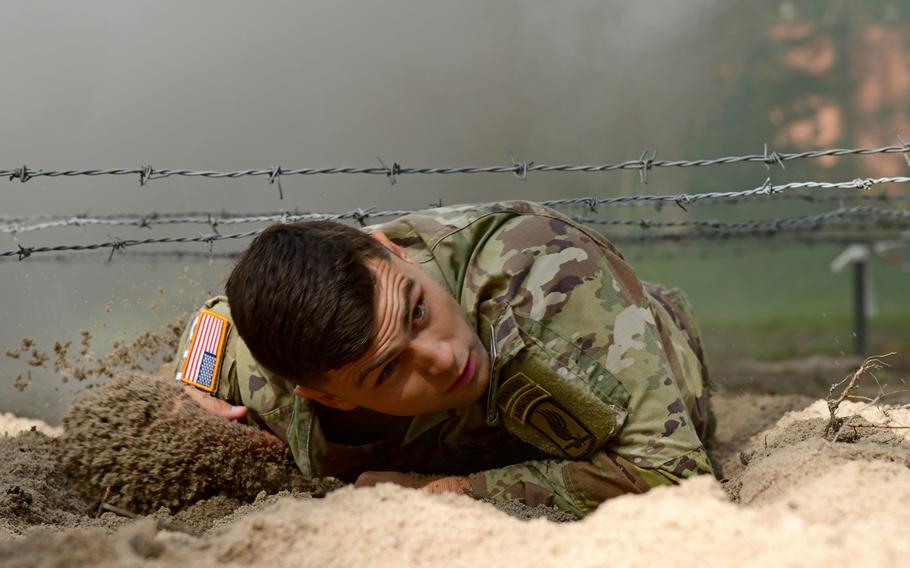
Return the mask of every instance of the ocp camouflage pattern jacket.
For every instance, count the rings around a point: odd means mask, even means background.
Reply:
[[[693,475],[713,472],[705,447],[712,428],[706,371],[699,332],[687,300],[680,291],[642,283],[620,253],[601,234],[543,206],[515,201],[490,204],[438,208],[413,214],[365,230],[381,229],[458,301],[492,355],[491,380],[487,395],[466,408],[403,419],[360,409],[340,412],[292,395],[293,385],[259,366],[230,324],[230,310],[224,297],[209,299],[206,308],[225,317],[229,323],[213,395],[250,409],[248,422],[268,429],[286,442],[302,473],[309,477],[331,476],[353,481],[362,471],[377,470],[470,476],[473,495],[493,500],[518,500],[531,506],[546,504],[583,516],[607,498],[674,483]]]

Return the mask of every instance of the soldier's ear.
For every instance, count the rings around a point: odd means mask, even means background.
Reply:
[[[302,386],[296,386],[293,391],[293,395],[303,398],[315,401],[329,407],[341,410],[353,410],[358,406],[338,396],[314,389]]]
[[[392,241],[380,230],[376,230],[372,232],[372,237],[380,243],[393,254],[406,262],[414,264],[415,260],[401,247]]]

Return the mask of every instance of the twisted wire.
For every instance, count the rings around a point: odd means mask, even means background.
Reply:
[[[831,225],[847,226],[867,232],[877,230],[880,234],[875,238],[890,238],[894,236],[881,233],[883,228],[897,228],[904,229],[910,227],[910,210],[883,210],[872,207],[854,207],[821,214],[798,217],[736,223],[727,223],[705,220],[650,222],[644,226],[641,221],[588,219],[578,218],[581,222],[606,225],[636,225],[645,229],[692,226],[698,227],[695,231],[681,232],[650,232],[634,237],[606,233],[607,237],[620,242],[666,240],[676,241],[696,239],[756,236],[770,236],[778,233],[793,232],[819,231]],[[21,260],[38,253],[111,249],[111,259],[116,251],[130,247],[154,244],[204,242],[211,246],[216,241],[254,237],[266,229],[262,228],[239,233],[226,234],[212,233],[181,237],[156,237],[141,239],[122,239],[111,237],[109,241],[87,244],[28,247],[18,244],[18,249],[0,253],[0,258],[15,257]],[[833,238],[843,234],[831,234]]]
[[[212,226],[244,223],[313,220],[355,220],[364,226],[368,219],[395,217],[417,212],[423,209],[406,209],[377,211],[371,208],[354,210],[338,213],[289,213],[253,215],[248,217],[223,215],[216,217],[212,214],[178,216],[160,216],[156,214],[131,218],[91,218],[78,216],[47,221],[24,226],[14,222],[8,222],[0,226],[0,232],[16,234],[65,226],[110,225],[129,225],[143,227],[154,225],[189,223],[206,224]],[[756,188],[742,191],[670,194],[666,195],[637,195],[602,197],[589,196],[539,201],[543,205],[554,207],[585,206],[594,212],[600,205],[609,207],[638,204],[661,204],[674,203],[685,210],[688,205],[704,202],[774,196],[799,189],[868,189],[876,185],[910,182],[910,177],[899,176],[878,178],[862,178],[841,182],[819,182],[815,181],[797,182],[775,185],[768,182]]]
[[[280,221],[286,216],[295,220],[310,218],[324,219],[324,215],[295,211],[282,211],[238,213],[220,212],[190,212],[168,213],[154,212],[146,214],[135,213],[58,215],[48,214],[26,215],[0,215],[0,232],[19,233],[70,226],[103,225],[149,227],[155,225],[189,224],[222,225]],[[910,201],[910,197],[890,195],[886,193],[868,194],[817,195],[790,193],[757,194],[750,198],[761,201],[796,200],[808,203],[854,203],[859,202],[892,203]],[[380,218],[402,215],[418,211],[415,209],[393,211],[352,210],[346,215],[355,216],[358,211],[369,212],[369,218]],[[709,198],[696,203],[730,205],[739,204],[744,198]],[[554,207],[587,207],[595,197],[585,197],[582,202],[563,205],[547,201],[540,202]],[[612,207],[641,206],[648,204],[639,202],[608,204]]]
[[[529,172],[602,172],[622,170],[639,170],[643,182],[647,182],[646,173],[654,168],[689,168],[752,162],[764,164],[768,168],[777,165],[783,168],[786,162],[804,159],[812,159],[830,156],[841,156],[887,154],[903,154],[910,165],[910,145],[901,140],[901,145],[880,147],[823,149],[789,153],[768,152],[767,146],[763,153],[690,160],[657,160],[655,151],[645,151],[639,159],[613,163],[580,165],[537,163],[512,159],[512,165],[442,167],[405,167],[394,161],[390,167],[379,158],[379,166],[356,167],[352,166],[291,168],[280,166],[264,168],[227,171],[183,169],[157,169],[147,165],[135,168],[49,170],[35,169],[25,166],[0,170],[0,176],[24,182],[41,177],[110,176],[137,175],[140,185],[144,186],[150,181],[176,176],[197,177],[212,179],[233,179],[247,177],[265,176],[271,184],[278,183],[280,191],[280,177],[299,175],[357,174],[385,175],[393,185],[398,176],[415,174],[432,175],[495,173],[509,173],[526,180]]]

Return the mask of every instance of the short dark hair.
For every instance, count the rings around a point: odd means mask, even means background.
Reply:
[[[333,221],[311,221],[270,226],[252,242],[233,268],[226,285],[226,294],[236,329],[255,359],[267,369],[297,384],[318,385],[325,382],[325,372],[360,358],[369,349],[374,319],[374,276],[365,261],[374,258],[388,259],[388,250],[371,236],[355,228]]]

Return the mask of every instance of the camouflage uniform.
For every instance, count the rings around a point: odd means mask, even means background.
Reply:
[[[524,202],[508,202],[476,206],[445,207],[407,216],[366,230],[381,229],[458,301],[492,356],[491,380],[487,395],[466,408],[403,419],[360,409],[343,413],[292,395],[293,385],[261,368],[230,326],[214,395],[250,408],[248,421],[269,429],[286,442],[299,468],[307,476],[332,476],[351,480],[367,469],[470,476],[473,494],[495,500],[519,500],[529,505],[550,504],[582,517],[607,498],[626,493],[637,493],[712,470],[704,445],[711,428],[706,372],[698,330],[682,292],[642,283],[620,254],[602,235],[546,207]],[[229,318],[227,303],[222,296],[208,301],[207,307]]]

